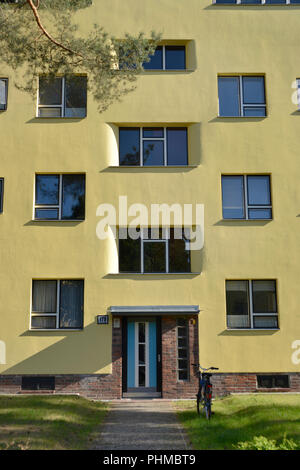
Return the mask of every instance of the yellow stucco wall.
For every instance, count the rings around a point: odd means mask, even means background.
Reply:
[[[299,40],[300,6],[216,6],[205,0],[109,0],[95,0],[92,7],[80,13],[79,18],[86,30],[96,20],[117,37],[140,30],[149,33],[153,29],[162,32],[163,40],[189,40],[188,55],[190,71],[183,73],[145,73],[139,78],[137,90],[100,116],[92,97],[88,95],[88,114],[86,119],[35,119],[35,101],[13,87],[13,73],[4,66],[0,70],[0,76],[9,78],[8,110],[0,114],[1,155],[0,160],[0,177],[5,177],[4,212],[0,216],[0,340],[6,343],[6,364],[0,365],[0,374],[47,373],[102,373],[111,371],[111,326],[96,326],[95,315],[105,313],[110,305],[168,305],[199,304],[200,361],[204,366],[215,365],[223,372],[297,372],[300,367],[291,362],[292,342],[300,338],[299,284],[300,264],[299,224],[300,204],[299,180],[300,164],[300,114],[292,100],[292,83],[300,74],[300,44]],[[128,203],[203,203],[205,207],[205,244],[200,253],[192,252],[192,267],[199,275],[164,275],[140,276],[110,275],[116,260],[115,244],[96,238],[96,207],[103,202],[117,204],[119,195],[128,195]],[[198,167],[185,169],[160,168],[109,169],[116,164],[117,146],[114,130],[118,123],[162,124],[177,123],[190,125],[190,162]],[[32,278],[81,278],[85,279],[84,330],[77,332],[47,332],[29,331]],[[226,331],[225,279],[277,279],[280,331]],[[86,220],[82,222],[32,222],[34,176],[38,172],[86,172]],[[271,173],[274,220],[270,221],[222,221],[221,173]],[[265,73],[268,117],[264,118],[218,118],[217,75],[223,73]]]

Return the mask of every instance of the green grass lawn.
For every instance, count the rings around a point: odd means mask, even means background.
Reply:
[[[281,443],[285,434],[288,439],[292,439],[300,450],[300,395],[283,395],[267,394],[261,395],[232,396],[214,400],[212,409],[214,413],[210,421],[207,421],[202,414],[199,418],[197,414],[195,401],[177,402],[175,406],[180,420],[184,427],[195,449],[233,449],[237,442],[250,441],[256,436],[264,436],[269,439],[276,440],[276,443]]]
[[[16,397],[0,396],[0,450],[11,449],[29,450],[46,449],[54,450],[87,449],[91,446],[92,442],[107,411],[107,405],[103,403],[90,401],[76,396],[20,396]]]

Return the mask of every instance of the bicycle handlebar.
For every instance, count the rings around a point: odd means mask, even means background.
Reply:
[[[199,364],[193,364],[192,362],[192,365],[197,367],[203,371],[214,370],[218,370],[220,369],[216,367],[204,368]]]

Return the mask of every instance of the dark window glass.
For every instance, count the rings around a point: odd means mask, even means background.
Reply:
[[[244,109],[244,116],[247,117],[265,117],[266,115],[266,111],[265,107],[248,107],[246,106],[242,109]]]
[[[166,242],[146,242],[143,244],[144,250],[144,273],[161,273],[166,272]]]
[[[132,272],[136,273],[141,272],[141,241],[139,237],[137,240],[131,239],[128,234],[128,239],[119,239],[119,272]]]
[[[275,280],[257,280],[252,282],[253,296],[253,313],[277,313],[276,288],[276,284]]]
[[[28,376],[24,376],[22,377],[21,388],[23,390],[55,390],[55,377],[44,377]]]
[[[265,104],[265,96],[264,81],[264,77],[244,76],[242,77],[243,95],[243,104]]]
[[[261,0],[241,0],[241,3],[244,4],[261,4]]]
[[[140,165],[140,128],[120,128],[119,133],[119,153],[120,165]]]
[[[52,79],[40,77],[39,82],[39,105],[62,105],[62,78],[56,78]]]
[[[84,219],[85,215],[85,175],[79,175],[72,174],[68,175],[63,175],[62,181],[63,186],[62,215],[62,219]]]
[[[60,303],[59,322],[60,328],[83,328],[83,290],[84,282],[81,280],[62,280],[60,283]]]
[[[248,215],[249,219],[271,219],[272,217],[272,210],[270,209],[249,209],[248,211]]]
[[[6,110],[7,108],[7,79],[0,79],[0,110]]]
[[[75,76],[66,78],[65,83],[65,117],[86,117],[87,87],[87,76]]]
[[[243,176],[222,176],[222,191],[223,213],[223,218],[235,219],[245,218],[244,195],[244,180]]]
[[[266,316],[258,315],[253,317],[253,327],[256,328],[262,328],[266,329],[273,328],[277,329],[278,327],[278,319],[277,315],[275,316]]]
[[[146,138],[163,138],[164,136],[164,129],[162,128],[143,128],[143,137]]]
[[[138,329],[139,333],[139,343],[145,343],[145,323],[139,323]]]
[[[4,179],[2,178],[0,178],[0,213],[4,212],[3,211],[3,201],[4,185]]]
[[[33,287],[32,308],[32,312],[43,313],[56,313],[57,309],[57,281],[53,280],[33,280]]]
[[[164,165],[164,142],[162,141],[150,140],[144,140],[143,143],[143,162],[144,166],[156,166],[156,165],[160,166]]]
[[[59,210],[54,208],[55,209],[35,209],[35,219],[50,220],[57,220],[59,217]]]
[[[31,328],[34,329],[56,329],[56,317],[54,316],[32,316],[31,321]]]
[[[236,0],[215,0],[215,3],[218,4],[235,4],[236,2]]]
[[[219,112],[220,116],[240,116],[239,88],[239,77],[218,77],[218,82],[219,104]]]
[[[185,46],[166,46],[165,49],[165,59],[166,63],[165,66],[167,70],[181,70],[186,68],[185,50]]]
[[[190,259],[190,251],[188,241],[184,239],[176,239],[174,236],[174,230],[170,230],[169,251],[169,272],[191,272]]]
[[[139,366],[138,371],[139,369],[139,387],[145,387],[145,366]]]
[[[300,2],[300,0],[290,0],[290,3],[293,4],[299,4]]]
[[[188,165],[187,135],[187,128],[167,128],[167,165]]]
[[[286,0],[266,0],[266,4],[285,4],[286,2]]]
[[[249,281],[226,281],[226,300],[227,320],[227,324],[229,328],[250,328],[249,309],[248,282]]]
[[[36,175],[36,204],[41,205],[59,205],[59,175]]]
[[[258,388],[289,388],[289,376],[287,375],[257,375],[257,382]]]
[[[163,57],[162,46],[158,46],[155,51],[154,55],[150,56],[150,61],[148,62],[143,63],[143,68],[146,70],[159,70],[163,69]]]
[[[268,175],[260,175],[256,176],[256,175],[247,176],[248,200],[248,205],[271,205],[270,190],[270,179]]]

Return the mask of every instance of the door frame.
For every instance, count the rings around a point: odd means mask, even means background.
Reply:
[[[128,317],[124,316],[122,319],[122,394],[127,392],[127,384],[128,362],[127,352],[128,340],[127,336],[128,332]],[[157,369],[157,392],[162,392],[162,335],[161,320],[161,316],[156,316],[152,318],[156,320],[156,339],[157,349],[156,353]],[[145,316],[145,321],[150,318]]]

